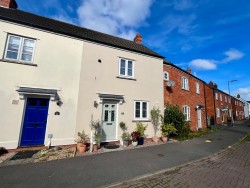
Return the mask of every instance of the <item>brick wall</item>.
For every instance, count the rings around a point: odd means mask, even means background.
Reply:
[[[216,124],[216,118],[214,104],[215,106],[214,102],[215,98],[214,100],[214,92],[212,88],[211,88],[207,85],[205,85],[205,95],[206,105],[207,119],[210,119],[207,121],[211,124],[210,125]]]
[[[197,105],[202,105],[203,107],[201,110],[201,112],[202,128],[206,128],[206,117],[205,108],[204,87],[204,83],[194,77],[190,75],[184,71],[182,71],[175,67],[170,65],[163,65],[163,70],[168,72],[169,74],[169,80],[171,80],[175,81],[175,85],[171,87],[167,87],[167,81],[164,81],[164,103],[167,104],[171,104],[178,105],[181,109],[182,110],[183,105],[188,105],[190,108],[190,117],[191,115],[190,127],[192,131],[196,131],[198,127],[198,116],[196,108]],[[182,89],[182,85],[181,80],[182,76],[184,76],[188,79],[189,85],[189,91]],[[196,94],[196,81],[199,85],[200,91],[200,94]]]
[[[232,105],[234,120],[236,120],[236,121],[245,119],[244,112],[244,107],[242,102],[234,98],[232,98]],[[236,112],[237,110],[237,114]]]

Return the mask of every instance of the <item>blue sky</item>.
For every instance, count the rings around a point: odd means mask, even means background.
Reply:
[[[250,100],[250,41],[250,4],[249,0],[242,0],[238,1],[234,0],[170,0],[76,0],[72,1],[66,0],[16,0],[21,10],[56,19],[99,31],[132,40],[138,31],[143,37],[143,44],[149,47],[164,56],[170,61],[184,69],[189,67],[200,78],[207,82],[212,81],[218,84],[219,88],[226,93],[228,89],[227,85],[229,80],[239,80],[230,84],[233,95],[240,93],[244,99]]]

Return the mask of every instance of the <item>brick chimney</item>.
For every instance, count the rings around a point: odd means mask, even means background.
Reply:
[[[138,44],[142,44],[142,38],[141,34],[137,33],[134,39],[134,42]]]
[[[212,88],[217,89],[218,89],[218,85],[215,83],[211,81],[207,84]]]
[[[187,68],[186,73],[187,71],[190,75],[191,73],[191,69],[189,68]]]
[[[0,7],[8,8],[17,9],[18,7],[18,6],[15,0],[0,0]]]
[[[241,98],[239,93],[238,95],[237,93],[237,98]]]

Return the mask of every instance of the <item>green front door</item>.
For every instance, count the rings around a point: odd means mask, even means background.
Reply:
[[[117,104],[113,103],[104,103],[103,106],[102,123],[103,121],[102,130],[102,141],[107,141],[105,142],[112,141],[113,141],[117,139],[116,134],[116,130],[117,130],[116,126]]]

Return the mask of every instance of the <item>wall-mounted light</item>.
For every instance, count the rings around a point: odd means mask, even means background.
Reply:
[[[98,106],[98,105],[97,101],[94,101],[94,107],[97,108]]]
[[[55,103],[60,107],[61,107],[63,103],[61,100],[59,100]]]

